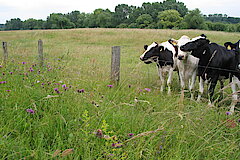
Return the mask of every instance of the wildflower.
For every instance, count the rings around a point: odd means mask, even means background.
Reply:
[[[238,119],[239,124],[240,123],[240,119]]]
[[[33,68],[30,67],[29,71],[32,72],[34,71]]]
[[[35,111],[32,109],[26,109],[26,112],[33,114],[35,114]]]
[[[11,90],[6,90],[7,92],[11,92]]]
[[[113,142],[112,147],[118,148],[122,147],[123,144],[119,142],[118,143],[114,143]]]
[[[130,84],[129,83],[128,88],[131,88],[133,86]]]
[[[227,119],[226,122],[226,127],[231,128],[235,128],[237,125],[234,120]]]
[[[4,66],[0,65],[0,69],[1,68]]]
[[[5,75],[4,71],[2,74],[3,75]]]
[[[83,89],[78,89],[77,92],[80,93],[84,93],[86,91]]]
[[[65,88],[66,88],[66,84],[63,84],[62,87]]]
[[[26,62],[22,62],[22,64],[26,64]]]
[[[102,138],[103,136],[102,130],[100,129],[98,129],[96,133],[96,135],[98,138]]]
[[[44,83],[41,84],[42,86],[46,84]]]
[[[54,88],[54,91],[59,91],[59,89],[58,88]]]
[[[152,90],[150,88],[146,88],[143,90],[147,90],[145,91],[149,92]]]
[[[107,87],[112,88],[114,86],[112,85],[107,85]]]
[[[5,81],[0,81],[0,84],[4,84],[8,82]]]
[[[129,137],[133,137],[135,135],[133,133],[129,133],[128,135]]]
[[[10,72],[8,73],[12,75],[13,73],[14,72]]]
[[[227,110],[226,115],[231,115],[233,113],[229,111],[228,112]]]
[[[64,89],[65,91],[69,89],[69,87],[65,87]]]

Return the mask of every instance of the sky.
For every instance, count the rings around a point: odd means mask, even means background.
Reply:
[[[137,6],[141,6],[145,2],[161,2],[164,0],[0,0],[0,24],[5,24],[7,20],[14,18],[19,18],[22,20],[26,20],[30,18],[46,20],[47,16],[48,16],[52,13],[68,13],[77,10],[81,12],[92,13],[96,9],[100,8],[105,9],[109,8],[112,12],[118,4],[125,4]],[[220,14],[226,14],[232,17],[240,17],[240,13],[239,9],[240,5],[240,0],[177,0],[184,3],[189,10],[192,10],[196,8],[200,9],[201,13],[206,15],[211,14],[219,13]]]

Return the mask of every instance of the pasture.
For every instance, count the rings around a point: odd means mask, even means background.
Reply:
[[[173,38],[178,39],[184,34],[192,38],[204,33],[211,41],[222,45],[228,41],[235,42],[240,39],[240,33],[233,33],[193,30],[107,29],[77,29],[73,30],[45,30],[23,31],[8,31],[0,32],[0,41],[7,41],[9,54],[7,66],[0,66],[0,159],[121,159],[173,159],[177,160],[182,159],[212,159],[240,159],[240,117],[238,111],[233,115],[225,115],[230,101],[222,102],[219,107],[207,107],[207,100],[198,103],[190,100],[190,96],[186,94],[183,106],[179,105],[180,89],[177,74],[175,72],[172,95],[167,95],[166,92],[160,93],[160,86],[155,64],[145,64],[138,59],[142,53],[144,44],[150,44],[154,41],[161,42]],[[121,46],[121,77],[118,85],[110,82],[111,46]],[[38,65],[37,48],[38,39],[43,39],[43,46],[45,61],[42,68]],[[224,98],[228,98],[231,90],[226,88]],[[219,86],[215,92],[217,97]],[[3,58],[1,53],[1,62]]]

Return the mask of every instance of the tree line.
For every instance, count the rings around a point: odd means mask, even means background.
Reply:
[[[60,29],[83,28],[139,28],[162,29],[197,29],[212,30],[234,32],[240,32],[240,18],[230,17],[226,15],[219,14],[207,15],[202,15],[200,9],[189,10],[183,2],[179,2],[175,0],[166,0],[162,2],[147,3],[143,3],[141,7],[131,6],[124,4],[120,4],[115,7],[115,11],[113,13],[108,9],[96,9],[91,13],[86,13],[78,11],[73,11],[69,13],[65,14],[59,13],[53,13],[48,16],[46,20],[38,20],[31,18],[23,21],[19,18],[15,18],[6,21],[5,25],[0,25],[0,30],[21,30],[44,29]]]

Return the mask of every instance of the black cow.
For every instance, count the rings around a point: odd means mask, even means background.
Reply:
[[[191,56],[192,55],[198,58],[199,58],[198,75],[199,77],[200,75],[200,82],[202,83],[206,80],[211,83],[210,84],[209,90],[210,102],[212,102],[213,98],[214,90],[216,86],[218,80],[222,78],[228,78],[231,76],[235,76],[239,81],[240,79],[240,70],[238,67],[239,63],[237,58],[237,54],[235,51],[231,50],[227,50],[226,48],[215,43],[210,43],[210,41],[204,37],[200,37],[195,39],[195,38],[191,41],[180,47],[181,50],[184,51],[191,52]]]
[[[239,100],[238,93],[237,88],[240,89],[240,81],[234,76],[233,75],[231,86],[233,92],[232,97],[233,99],[230,109],[231,112],[234,112],[235,106]],[[229,42],[224,43],[224,45],[228,50],[232,50],[236,52],[237,56],[236,56],[238,60],[238,67],[240,70],[240,39],[239,41],[235,43]]]

